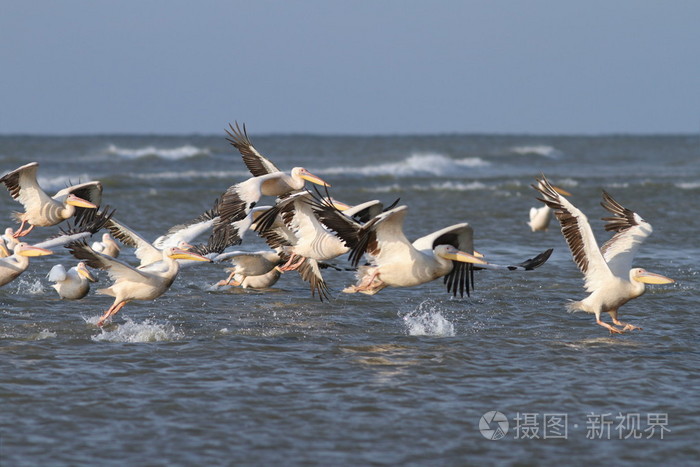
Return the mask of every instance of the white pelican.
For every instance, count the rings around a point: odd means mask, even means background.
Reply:
[[[539,231],[545,231],[548,229],[551,219],[552,209],[546,204],[539,208],[533,207],[530,209],[529,214],[530,219],[527,224],[531,227],[532,232]],[[553,185],[553,189],[563,196],[572,196],[569,192]]]
[[[101,241],[93,242],[91,246],[93,250],[115,258],[119,256],[120,252],[120,248],[116,241],[111,237],[109,233],[104,233]]]
[[[269,287],[277,281],[281,272],[278,266],[284,262],[283,258],[275,251],[271,250],[264,250],[255,252],[244,252],[240,251],[224,253],[217,258],[216,261],[224,261],[228,260],[232,263],[232,267],[225,270],[231,274],[226,278],[217,283],[218,286],[233,285],[240,285],[244,287],[259,288]]]
[[[24,207],[25,213],[15,213],[16,219],[22,223],[14,236],[19,237],[26,235],[36,226],[53,226],[69,218],[75,214],[77,208],[84,208],[93,209],[98,207],[101,200],[102,186],[100,182],[94,181],[71,186],[63,189],[56,193],[53,197],[49,197],[39,185],[36,178],[36,174],[39,164],[32,162],[2,176],[0,182],[4,183],[13,198],[20,202]],[[31,225],[27,230],[23,230],[26,224]]]
[[[119,260],[96,252],[83,242],[73,242],[66,246],[77,259],[85,261],[91,267],[106,270],[114,283],[109,287],[97,290],[96,293],[111,296],[115,298],[113,303],[98,321],[97,325],[101,326],[129,302],[133,300],[154,300],[167,291],[174,281],[180,269],[178,259],[210,262],[208,258],[174,247],[169,247],[161,252],[161,260],[140,268],[135,268],[124,263]]]
[[[359,231],[359,241],[352,251],[350,258],[352,265],[357,267],[364,253],[369,256],[370,265],[358,268],[358,284],[343,290],[347,293],[361,292],[369,294],[373,294],[388,286],[403,287],[419,285],[447,275],[454,270],[453,261],[477,264],[486,264],[485,260],[472,256],[473,248],[468,252],[460,250],[448,242],[432,245],[428,250],[416,248],[405,236],[402,227],[407,210],[407,206],[399,206],[377,216],[362,226]],[[470,231],[471,227],[464,225]]]
[[[14,247],[12,255],[0,259],[0,286],[5,285],[20,276],[29,266],[29,257],[49,255],[54,252],[40,247],[30,245],[25,242],[19,242]]]
[[[49,281],[54,282],[52,286],[57,292],[62,299],[75,300],[83,298],[90,291],[90,282],[97,282],[97,280],[88,269],[84,262],[79,262],[78,265],[66,270],[64,266],[60,264],[55,265],[50,271],[47,277]]]
[[[645,290],[645,284],[666,284],[674,282],[672,279],[637,268],[632,268],[632,262],[637,251],[642,243],[652,232],[652,226],[634,212],[623,207],[604,190],[602,206],[614,215],[603,219],[607,222],[604,230],[616,232],[613,237],[599,248],[586,216],[563,196],[556,192],[543,175],[536,185],[531,185],[543,195],[542,201],[552,208],[561,225],[561,230],[572,253],[574,261],[585,276],[585,290],[591,294],[581,301],[573,302],[568,306],[569,310],[582,310],[596,315],[596,323],[606,328],[613,334],[641,328],[618,321],[618,309],[630,300],[641,296]],[[609,313],[615,326],[603,322],[600,317],[603,312]]]

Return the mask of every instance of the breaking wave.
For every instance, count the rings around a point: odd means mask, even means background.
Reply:
[[[353,174],[367,176],[386,176],[403,177],[427,175],[436,176],[457,176],[468,174],[471,168],[490,166],[489,162],[477,157],[458,159],[453,159],[444,155],[435,153],[416,153],[401,161],[355,167],[335,167],[318,171],[319,174]]]
[[[541,156],[554,159],[561,157],[563,154],[563,152],[551,146],[547,145],[527,145],[523,146],[519,146],[511,147],[510,150],[513,153],[521,155],[532,155]]]
[[[186,145],[170,149],[158,148],[151,146],[135,149],[122,148],[110,143],[106,151],[108,154],[130,159],[135,159],[147,157],[155,157],[172,160],[176,160],[211,154],[208,148],[200,148],[190,145]]]

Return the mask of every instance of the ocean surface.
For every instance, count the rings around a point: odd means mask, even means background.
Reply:
[[[273,289],[262,291],[212,287],[227,275],[224,264],[200,264],[183,270],[170,290],[153,302],[131,302],[103,329],[94,324],[113,299],[93,292],[110,281],[103,271],[90,294],[80,301],[61,301],[45,277],[53,264],[76,264],[64,248],[51,256],[34,258],[25,274],[0,289],[0,466],[69,465],[542,465],[546,464],[695,465],[700,461],[700,381],[699,326],[700,136],[568,136],[465,135],[366,136],[259,135],[250,133],[254,146],[284,170],[301,165],[330,182],[332,196],[352,205],[376,198],[388,204],[397,198],[409,207],[404,232],[412,239],[457,222],[469,222],[475,230],[475,248],[496,264],[518,263],[552,247],[555,251],[546,265],[529,273],[478,271],[472,296],[452,299],[440,280],[419,287],[384,290],[373,296],[340,292],[355,281],[353,271],[324,270],[333,298],[321,303],[294,272],[283,275]],[[0,136],[0,171],[4,173],[31,161],[39,162],[39,183],[51,194],[71,183],[100,179],[104,186],[103,203],[117,209],[115,216],[150,240],[205,211],[226,188],[249,177],[238,153],[226,141],[221,135],[149,136]],[[588,216],[600,244],[605,240],[600,202],[603,188],[654,226],[654,232],[640,250],[634,265],[674,278],[675,284],[648,286],[646,294],[621,308],[619,317],[644,329],[612,336],[588,314],[566,312],[567,301],[584,299],[583,281],[555,221],[548,231],[532,233],[527,225],[529,208],[540,206],[530,185],[541,173],[573,194],[569,199]],[[15,226],[9,215],[22,207],[0,186],[0,227]],[[266,246],[251,233],[237,249],[256,251]],[[58,228],[36,228],[27,239],[39,243]],[[121,259],[134,262],[134,253],[124,248]],[[347,268],[346,257],[335,263]]]

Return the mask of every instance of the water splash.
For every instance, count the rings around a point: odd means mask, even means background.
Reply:
[[[409,312],[402,317],[403,321],[407,328],[408,334],[414,336],[430,336],[451,337],[455,335],[454,326],[451,322],[442,315],[442,312],[434,302],[430,301],[425,301],[419,305],[417,309]]]
[[[100,329],[100,334],[92,337],[92,340],[99,342],[126,342],[133,343],[150,342],[171,341],[180,339],[184,337],[180,332],[176,331],[174,327],[170,324],[160,324],[148,320],[138,323],[133,321],[127,317],[125,322],[116,326],[108,326]],[[85,320],[91,322],[90,318]]]
[[[34,340],[41,340],[58,337],[56,332],[49,331],[48,329],[44,329],[38,333],[34,338]]]
[[[38,279],[26,279],[20,278],[15,281],[16,285],[16,289],[15,293],[19,294],[32,295],[40,295],[44,294],[44,287],[42,281]]]

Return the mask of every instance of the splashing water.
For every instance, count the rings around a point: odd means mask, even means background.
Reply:
[[[110,325],[108,329],[100,328],[101,333],[92,337],[92,340],[104,342],[127,342],[131,343],[169,341],[181,339],[183,335],[175,330],[174,326],[170,324],[161,324],[155,323],[149,320],[139,323],[133,321],[127,317],[125,323],[118,325],[114,330]]]
[[[416,336],[434,336],[451,337],[455,335],[454,326],[449,320],[445,318],[435,304],[430,301],[425,301],[419,305],[417,309],[409,312],[402,317],[407,329],[409,335]]]

